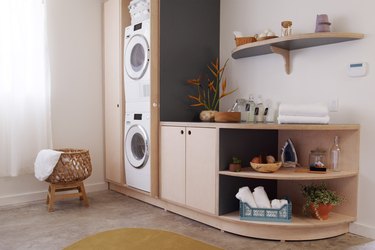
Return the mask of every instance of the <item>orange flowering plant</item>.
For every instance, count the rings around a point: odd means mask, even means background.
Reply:
[[[227,82],[225,78],[223,81],[223,74],[227,64],[228,60],[227,60],[222,68],[219,68],[219,63],[217,58],[215,62],[211,62],[211,64],[207,66],[209,70],[213,77],[211,80],[208,76],[207,82],[203,81],[201,76],[196,79],[187,80],[187,83],[193,86],[196,86],[197,90],[197,95],[188,95],[188,98],[195,102],[189,106],[196,107],[203,107],[207,110],[217,110],[219,103],[220,99],[235,92],[237,89],[227,92]]]

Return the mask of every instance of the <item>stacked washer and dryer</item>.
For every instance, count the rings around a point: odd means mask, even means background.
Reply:
[[[128,186],[148,192],[150,192],[151,186],[151,153],[150,134],[151,118],[150,107],[151,103],[150,94],[151,77],[150,70],[150,19],[148,18],[130,26],[125,28],[124,53],[124,80],[125,102],[125,131],[124,135],[125,171],[126,182]]]

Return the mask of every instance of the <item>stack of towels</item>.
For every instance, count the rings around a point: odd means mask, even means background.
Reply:
[[[288,201],[284,199],[278,200],[280,199],[273,199],[270,203],[270,201],[266,192],[265,191],[263,186],[259,186],[255,188],[253,194],[250,190],[249,187],[245,186],[245,187],[240,188],[237,194],[236,193],[236,198],[243,202],[248,204],[251,208],[278,209],[282,208],[283,206],[288,204]]]
[[[328,124],[330,119],[328,109],[326,105],[319,103],[315,104],[279,104],[279,114],[277,119],[279,124],[286,123],[312,124]]]
[[[143,21],[150,18],[150,0],[132,0],[128,6],[130,15],[131,17],[131,24],[134,25]]]

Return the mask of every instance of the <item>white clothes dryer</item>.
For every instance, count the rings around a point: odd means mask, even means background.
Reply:
[[[148,19],[142,22],[125,28],[124,51],[124,83],[125,99],[126,103],[143,102],[150,102],[150,84],[151,80],[150,71],[150,20]],[[126,112],[132,112],[134,111],[128,110],[126,107]],[[134,112],[140,112],[139,110]]]
[[[151,158],[150,130],[150,113],[126,113],[125,120],[125,137],[124,141],[125,159],[125,174],[126,184],[131,187],[139,189],[150,193],[151,185]]]

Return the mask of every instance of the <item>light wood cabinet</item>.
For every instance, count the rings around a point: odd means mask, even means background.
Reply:
[[[104,3],[104,96],[105,118],[105,177],[107,181],[123,184],[124,182],[124,177],[123,144],[123,124],[124,110],[122,65],[122,52],[123,48],[122,35],[122,0],[109,0]]]
[[[223,123],[187,123],[163,122],[161,128],[162,143],[161,148],[161,173],[162,197],[167,203],[174,202],[181,203],[186,210],[175,208],[170,210],[210,225],[218,227],[222,230],[250,237],[279,240],[307,240],[327,238],[339,235],[349,231],[349,224],[355,221],[357,214],[357,201],[359,162],[359,139],[360,129],[359,125],[332,124],[328,125],[265,124]],[[341,156],[340,161],[342,172],[310,173],[292,168],[282,168],[274,173],[259,173],[248,167],[239,172],[228,172],[228,164],[234,154],[243,160],[243,166],[248,166],[250,160],[253,156],[270,154],[278,156],[280,149],[288,138],[292,139],[298,155],[299,163],[307,168],[309,152],[317,147],[328,150],[337,134],[340,139]],[[260,185],[265,187],[270,199],[288,196],[293,205],[293,214],[291,223],[252,221],[239,220],[239,201],[234,197],[240,187],[248,186],[252,189]],[[301,184],[318,183],[326,183],[330,189],[345,197],[344,203],[334,208],[328,220],[322,221],[302,215],[303,198],[300,192]],[[204,211],[215,211],[215,216],[207,218],[199,214],[193,214],[187,210],[194,208]]]
[[[161,126],[161,157],[161,167],[160,174],[161,178],[160,187],[160,192],[161,198],[182,204],[185,204],[185,188],[186,184],[185,179],[185,133],[186,135],[185,127],[167,127]]]
[[[216,210],[216,133],[216,129],[212,128],[202,128],[163,126],[161,128],[161,168],[160,172],[161,186],[161,198],[174,202],[180,203],[192,208],[197,209],[214,214]]]

